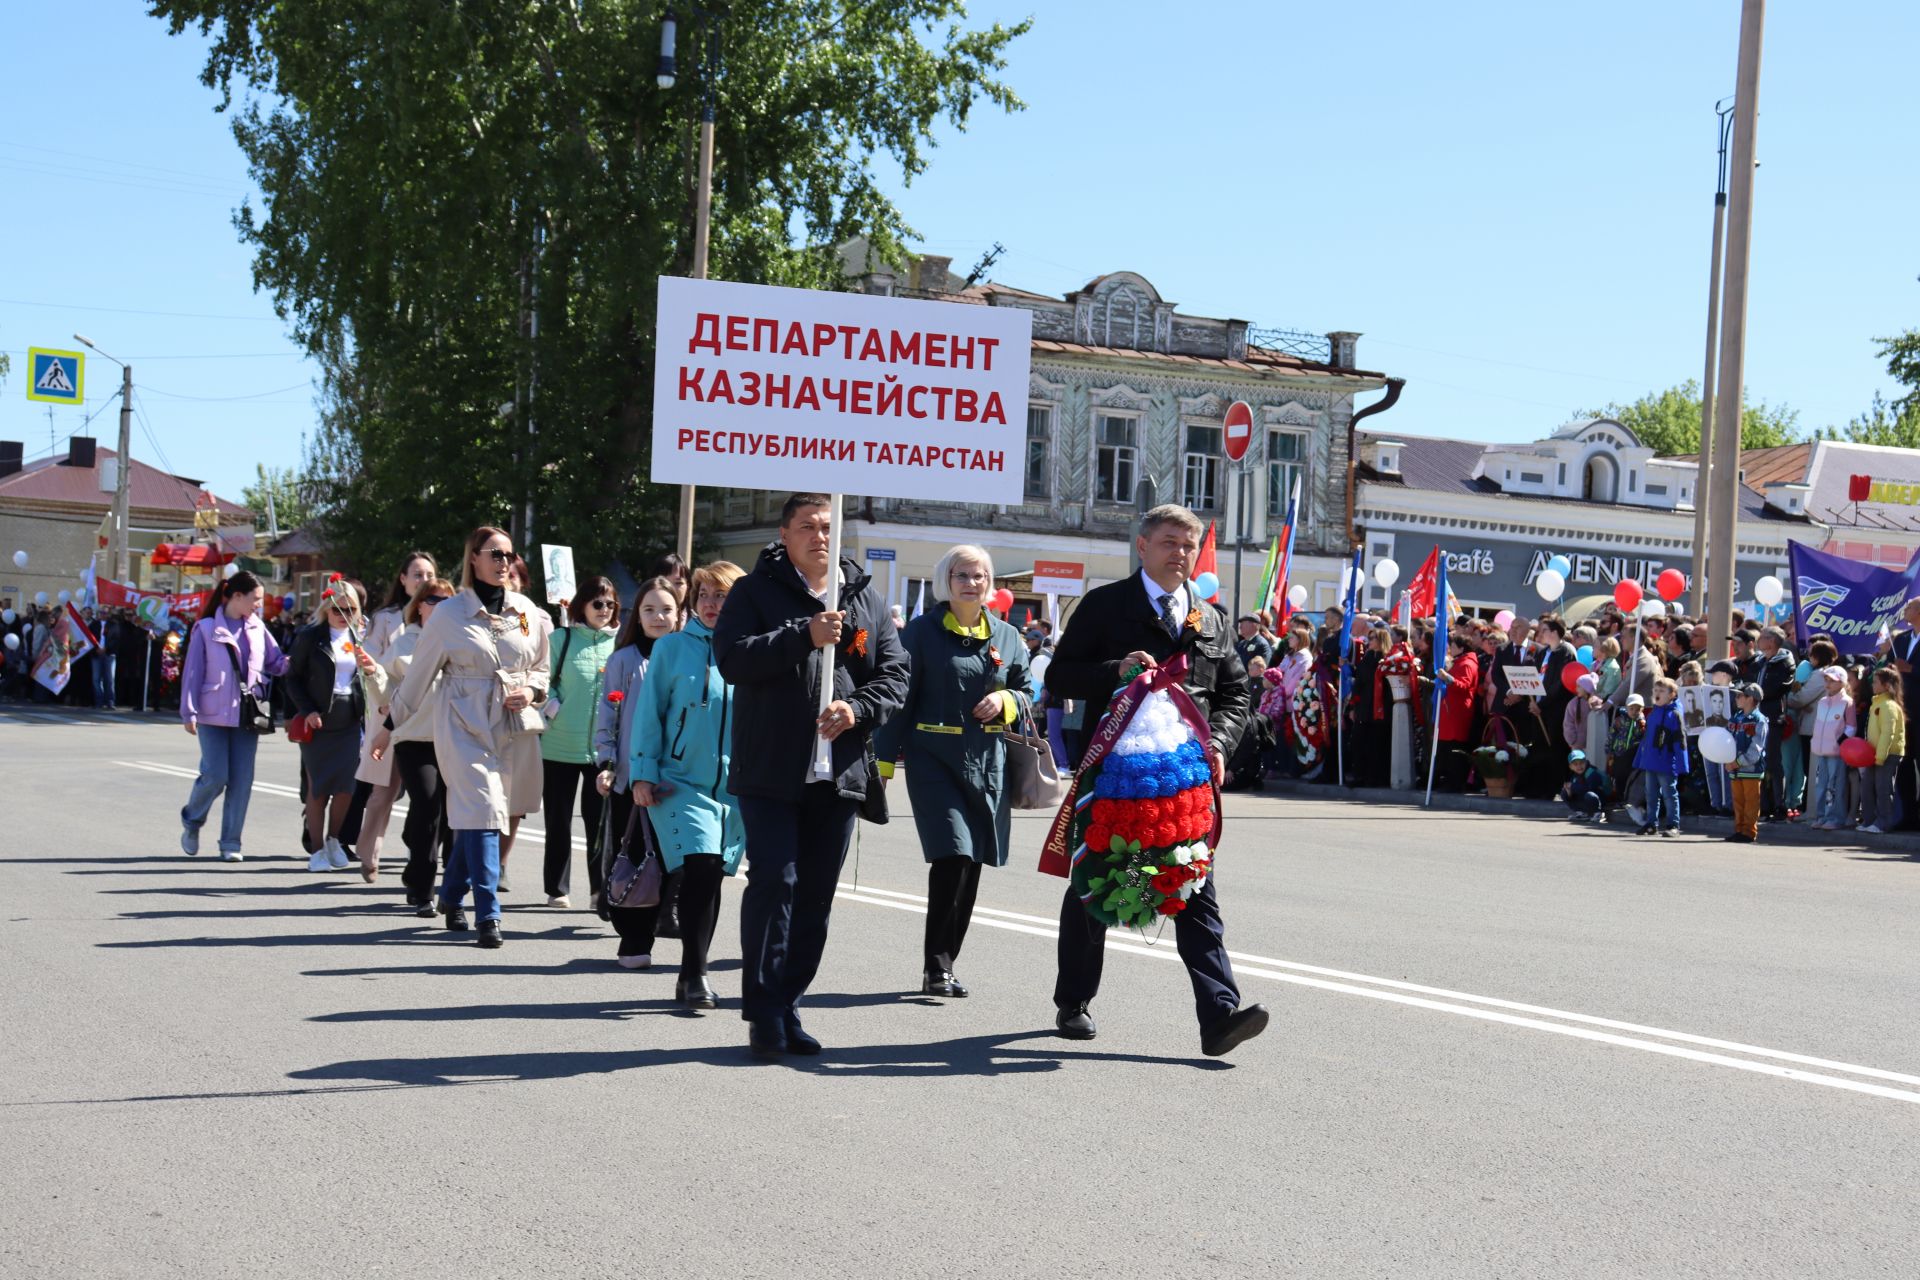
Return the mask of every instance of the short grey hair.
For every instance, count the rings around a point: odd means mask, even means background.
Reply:
[[[1138,527],[1138,536],[1149,537],[1162,524],[1172,523],[1197,535],[1202,534],[1204,530],[1203,522],[1190,510],[1177,502],[1157,505],[1142,515]]]
[[[951,598],[950,585],[951,573],[956,564],[963,563],[977,564],[985,569],[991,587],[995,572],[991,556],[983,547],[971,544],[961,544],[952,547],[941,557],[934,568],[931,586],[931,593],[936,603],[949,603]]]

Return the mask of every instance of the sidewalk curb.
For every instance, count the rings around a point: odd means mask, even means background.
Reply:
[[[1464,812],[1566,822],[1569,812],[1558,802],[1517,798],[1503,799],[1435,791],[1431,805],[1421,805],[1423,792],[1372,788],[1355,788],[1291,779],[1267,779],[1264,790],[1233,792],[1229,795],[1285,797],[1330,801],[1343,800],[1424,812]],[[1758,843],[1836,849],[1863,849],[1902,854],[1920,860],[1920,833],[1865,834],[1855,831],[1815,832],[1807,823],[1762,823]],[[1733,832],[1732,819],[1716,816],[1688,815],[1682,820],[1685,834],[1725,837]],[[1622,819],[1609,824],[1612,830],[1632,834]]]

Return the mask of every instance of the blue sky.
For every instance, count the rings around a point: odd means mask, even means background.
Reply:
[[[1403,432],[1511,441],[1544,435],[1574,410],[1700,376],[1718,97],[1732,93],[1738,0],[1572,5],[1166,3],[979,0],[975,20],[1037,18],[1034,31],[1014,46],[1007,76],[1031,105],[1012,118],[979,109],[965,133],[945,129],[928,172],[898,194],[928,251],[951,255],[962,272],[995,240],[1007,246],[993,278],[1057,294],[1111,269],[1138,270],[1186,311],[1304,330],[1359,329],[1361,364],[1409,378],[1403,402],[1379,425]],[[49,450],[48,414],[24,399],[24,348],[68,345],[75,330],[137,365],[135,451],[236,496],[257,462],[293,464],[314,418],[309,366],[251,282],[249,258],[229,222],[249,183],[213,93],[198,83],[202,49],[123,0],[14,8],[0,62],[0,229],[0,348],[16,356],[0,401],[0,438],[25,440],[29,457]],[[1920,184],[1911,142],[1920,103],[1909,61],[1920,40],[1920,5],[1863,2],[1845,6],[1772,5],[1763,73],[1748,372],[1751,395],[1801,410],[1803,427],[1845,421],[1889,384],[1871,338],[1920,324]],[[90,362],[87,413],[108,404],[118,369]],[[62,440],[83,415],[60,408],[50,425]],[[109,441],[116,425],[110,408],[89,429]]]

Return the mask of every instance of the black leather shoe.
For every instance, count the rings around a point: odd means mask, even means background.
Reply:
[[[951,972],[940,971],[927,973],[923,977],[922,994],[937,997],[953,998],[964,993],[964,989],[956,991],[957,985]]]
[[[485,920],[480,923],[476,940],[478,946],[485,949],[496,949],[501,947],[504,941],[499,919]]]
[[[459,906],[442,904],[440,908],[441,913],[445,915],[445,927],[451,931],[464,931],[468,929],[469,924],[463,908]]]
[[[411,904],[414,915],[419,918],[429,919],[438,914],[437,909],[430,900],[424,900]]]
[[[1057,1032],[1061,1037],[1073,1040],[1093,1040],[1097,1034],[1097,1028],[1090,1014],[1088,1005],[1084,1003],[1059,1010],[1056,1019]]]
[[[703,974],[682,977],[677,984],[676,997],[679,1002],[693,1009],[717,1009],[717,995]]]
[[[787,1046],[791,1053],[808,1056],[817,1055],[823,1050],[819,1040],[806,1032],[796,1015],[789,1014],[785,1019],[784,1028]]]
[[[750,1031],[749,1044],[750,1052],[754,1057],[764,1059],[777,1059],[788,1053],[789,1045],[784,1025],[777,1021],[754,1021],[749,1024]]]
[[[1202,1047],[1204,1055],[1216,1057],[1224,1055],[1243,1042],[1259,1035],[1266,1029],[1269,1021],[1268,1011],[1259,1003],[1238,1009],[1202,1032]]]

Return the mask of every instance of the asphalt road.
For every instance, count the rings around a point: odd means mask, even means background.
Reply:
[[[1092,1044],[1052,1037],[1053,928],[1061,885],[1032,871],[1044,817],[1017,818],[1015,865],[986,875],[960,972],[974,996],[944,1003],[917,995],[924,868],[908,822],[862,830],[806,1024],[828,1045],[823,1058],[760,1065],[745,1055],[733,911],[716,943],[723,1010],[703,1018],[674,1009],[674,942],[651,973],[617,971],[611,934],[594,916],[536,905],[535,837],[524,847],[503,950],[485,953],[404,912],[396,879],[309,874],[295,844],[294,750],[279,739],[264,749],[242,865],[182,857],[175,841],[196,748],[176,725],[0,708],[0,1276],[601,1276],[1353,1276],[1912,1277],[1920,1267],[1914,1180],[1920,1137],[1920,859],[1895,852],[1636,839],[1561,823],[1262,797],[1232,799],[1219,887],[1244,994],[1274,1011],[1270,1032],[1221,1062],[1200,1056],[1189,991],[1170,944],[1114,940]]]

